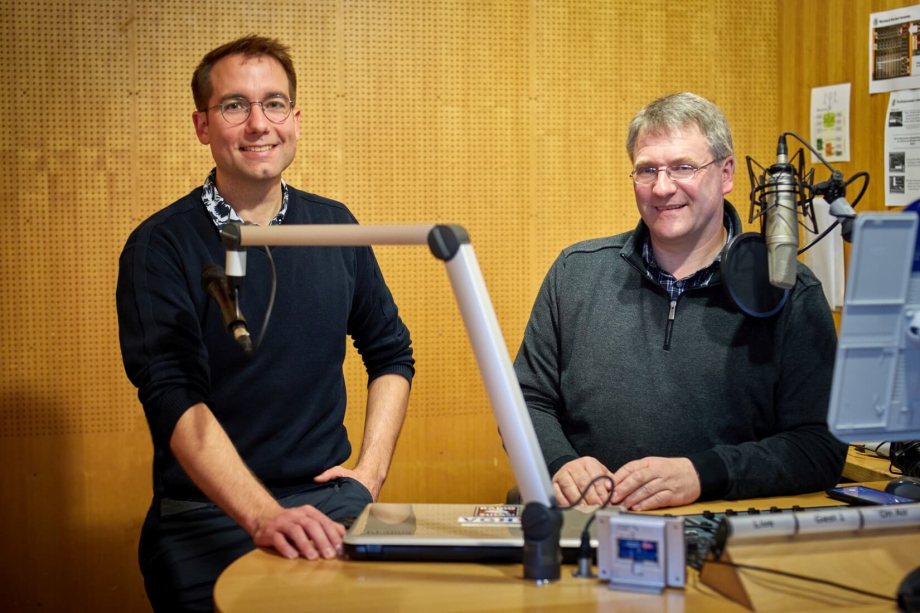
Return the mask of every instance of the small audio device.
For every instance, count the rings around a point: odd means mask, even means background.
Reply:
[[[684,587],[686,580],[686,564],[684,530],[683,518],[639,515],[600,509],[596,514],[598,542],[598,575],[601,580],[608,580],[610,589],[660,594],[665,587]]]

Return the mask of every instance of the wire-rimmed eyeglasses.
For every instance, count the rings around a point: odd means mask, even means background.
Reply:
[[[235,97],[227,98],[217,105],[210,107],[207,111],[219,108],[222,116],[230,125],[239,125],[247,120],[251,112],[253,105],[259,104],[266,118],[274,123],[283,123],[291,113],[294,103],[281,94],[274,94],[261,101],[251,101],[241,97]]]
[[[708,163],[698,167],[691,164],[679,164],[661,168],[651,167],[643,167],[637,168],[629,175],[636,184],[645,185],[656,183],[659,171],[664,170],[669,179],[676,182],[686,182],[692,180],[699,171],[721,160],[715,159]]]

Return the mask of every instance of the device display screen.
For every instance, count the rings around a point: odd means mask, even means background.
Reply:
[[[833,498],[859,504],[886,505],[894,504],[911,503],[916,501],[881,491],[861,486],[838,487],[827,491],[828,495]]]
[[[637,561],[650,562],[658,562],[657,541],[649,541],[634,539],[618,539],[618,546],[619,550],[618,557],[621,559],[629,559]]]

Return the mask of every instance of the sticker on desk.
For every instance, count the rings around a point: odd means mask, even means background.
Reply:
[[[520,517],[475,517],[467,516],[465,517],[459,517],[457,522],[463,525],[490,526],[518,526],[522,523]]]
[[[520,508],[515,505],[483,505],[475,507],[474,516],[477,517],[508,517],[519,518],[520,514]]]
[[[476,507],[473,516],[461,517],[457,519],[459,523],[465,525],[519,525],[521,522],[519,507],[511,505],[485,505]]]

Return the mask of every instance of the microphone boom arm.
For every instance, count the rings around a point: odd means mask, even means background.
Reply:
[[[221,240],[228,249],[251,246],[361,246],[384,245],[428,245],[433,255],[444,262],[479,368],[506,449],[524,502],[539,502],[547,506],[555,505],[555,499],[548,470],[540,452],[538,441],[479,266],[468,235],[464,228],[454,225],[389,225],[383,226],[344,224],[256,226],[230,223],[221,230]]]
[[[320,225],[283,225],[262,227],[232,223],[221,229],[221,240],[228,249],[257,245],[272,246],[327,246],[428,245],[433,255],[444,262],[459,309],[472,346],[499,430],[524,502],[526,518],[546,516],[560,518],[547,466],[544,459],[478,263],[466,230],[457,225],[410,225],[372,226],[324,224]],[[559,578],[561,559],[558,528],[543,531],[546,521],[522,522],[525,540],[523,556],[525,578],[540,582]]]

